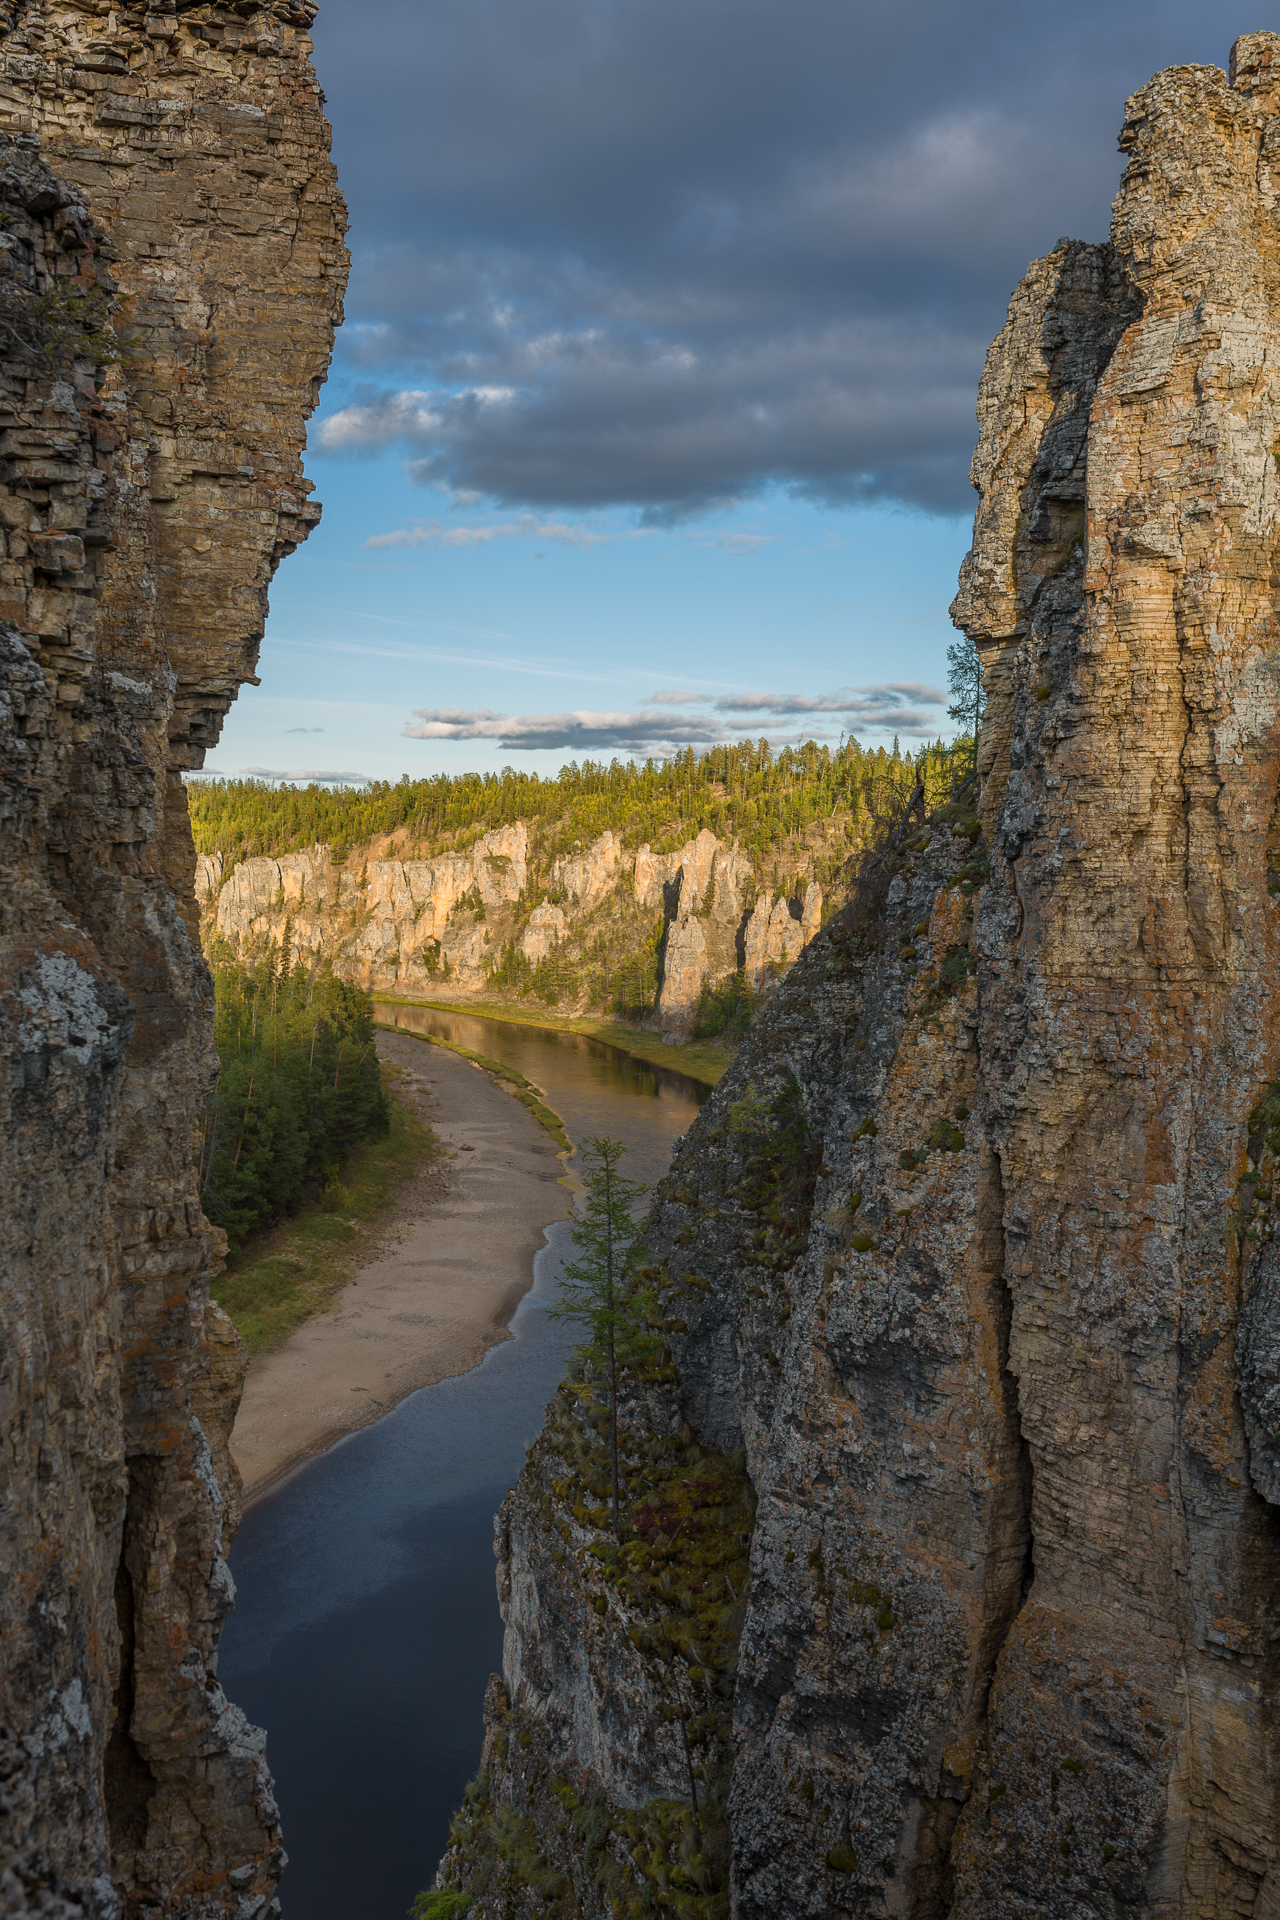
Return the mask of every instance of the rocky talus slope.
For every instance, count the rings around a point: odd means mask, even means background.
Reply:
[[[776,893],[744,852],[705,829],[672,853],[625,847],[613,830],[535,873],[528,827],[519,822],[484,833],[465,849],[414,859],[395,852],[395,836],[347,850],[339,861],[330,847],[238,861],[225,874],[222,854],[199,855],[196,888],[209,931],[248,957],[270,945],[310,961],[323,958],[370,990],[432,997],[473,995],[484,990],[505,948],[518,952],[532,968],[554,956],[576,966],[603,940],[619,961],[660,939],[663,966],[657,1011],[660,1024],[675,1035],[688,1030],[704,987],[717,985],[741,968],[752,991],[796,959],[821,925],[822,890],[815,878],[792,874],[789,890]]]
[[[912,823],[792,970],[679,1153],[650,1218],[650,1317],[667,1350],[631,1387],[625,1455],[630,1526],[619,1543],[608,1532],[600,1411],[588,1381],[565,1386],[498,1527],[506,1675],[490,1689],[484,1768],[458,1817],[441,1880],[475,1895],[474,1915],[874,1916],[1185,1920],[1280,1914],[1280,1078],[1280,701],[1275,600],[1280,531],[1280,36],[1237,41],[1229,76],[1210,66],[1165,71],[1129,101],[1122,143],[1129,156],[1108,245],[1060,244],[1019,286],[980,386],[977,523],[954,614],[980,647],[991,701],[973,796]]]
[[[211,984],[197,944],[194,863],[181,771],[199,764],[241,682],[252,677],[273,569],[319,517],[300,472],[304,425],[325,374],[345,278],[344,220],[310,55],[311,0],[151,11],[101,0],[4,0],[0,17],[0,1042],[0,1396],[5,1496],[0,1541],[0,1907],[6,1915],[252,1919],[269,1908],[282,1854],[262,1739],[218,1688],[215,1647],[233,1594],[224,1558],[238,1517],[238,1482],[226,1446],[242,1383],[241,1343],[207,1295],[221,1240],[202,1219],[193,1178],[195,1126],[213,1076]]]

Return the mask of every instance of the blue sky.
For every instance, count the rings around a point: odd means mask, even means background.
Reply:
[[[658,722],[676,712],[707,721],[725,737],[890,739],[896,729],[906,742],[952,730],[941,705],[891,688],[945,690],[946,610],[968,537],[968,522],[897,508],[825,509],[772,493],[748,508],[719,512],[674,528],[636,529],[633,517],[617,510],[582,516],[462,512],[408,484],[394,456],[366,462],[314,461],[326,515],[310,542],[277,573],[258,687],[243,689],[209,770],[313,771],[397,778],[512,764],[552,772],[569,759],[662,749],[660,739],[628,743],[625,729],[598,744],[508,749],[497,738],[406,738],[416,710],[483,710],[516,716],[645,713]],[[796,693],[811,699],[847,689],[864,711],[716,715],[710,702],[723,696]],[[509,529],[467,544],[369,548],[369,539],[421,527],[449,533]],[[865,709],[879,706],[884,719],[868,726]],[[870,699],[851,690],[889,688]],[[695,695],[676,704],[654,695]]]
[[[1232,36],[1265,23],[1226,0],[1082,0],[1068,13],[1015,0],[895,0],[643,0],[324,0],[316,54],[351,216],[348,320],[312,431],[307,466],[325,510],[321,526],[277,574],[256,688],[242,691],[207,770],[396,777],[506,765],[552,772],[565,761],[751,736],[912,741],[950,731],[944,712],[946,616],[973,509],[966,476],[981,360],[1019,275],[1062,234],[1101,240],[1122,162],[1114,147],[1127,94],[1165,64],[1226,61]]]

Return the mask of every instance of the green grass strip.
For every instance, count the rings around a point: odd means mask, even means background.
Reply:
[[[471,1016],[551,1031],[575,1033],[598,1040],[651,1065],[661,1066],[713,1088],[734,1061],[735,1054],[710,1042],[687,1042],[673,1047],[656,1035],[617,1022],[591,1017],[558,1017],[547,1010],[529,1011],[504,1003],[460,1001],[436,1002],[370,990],[375,1004],[424,1007],[458,1016]]]
[[[252,1355],[281,1343],[307,1319],[334,1306],[353,1272],[371,1254],[371,1237],[394,1204],[403,1185],[420,1171],[424,1162],[443,1153],[433,1130],[399,1102],[390,1085],[391,1125],[386,1136],[357,1145],[325,1192],[290,1218],[250,1236],[211,1284],[211,1293],[235,1323]]]
[[[507,1085],[512,1094],[549,1133],[565,1153],[572,1153],[573,1145],[558,1114],[546,1103],[540,1091],[524,1076],[516,1070],[469,1048],[436,1035],[414,1033],[388,1023],[374,1022],[380,1030],[398,1034],[438,1046],[472,1062]]]

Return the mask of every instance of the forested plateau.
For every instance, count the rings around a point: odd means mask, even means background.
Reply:
[[[742,1032],[759,997],[802,952],[846,889],[859,856],[898,821],[914,795],[932,805],[951,794],[971,758],[972,746],[923,745],[913,753],[815,744],[775,752],[763,741],[643,763],[571,765],[553,779],[512,772],[376,784],[366,790],[274,787],[258,781],[191,781],[189,791],[205,945],[249,964],[268,949],[333,969],[375,991],[434,999],[473,997],[524,999],[571,1012],[599,1011],[658,1024],[673,1036]]]

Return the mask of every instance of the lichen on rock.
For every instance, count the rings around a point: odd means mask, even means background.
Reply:
[[[253,675],[272,571],[319,518],[300,469],[305,423],[325,374],[345,276],[344,224],[306,32],[310,0],[281,0],[247,20],[204,5],[167,16],[85,0],[36,8],[19,0],[0,9],[0,735],[0,1048],[0,1181],[6,1200],[0,1284],[4,1466],[0,1904],[6,1913],[199,1920],[266,1913],[283,1859],[263,1740],[217,1686],[216,1644],[233,1595],[225,1559],[239,1514],[238,1483],[227,1445],[243,1372],[243,1348],[207,1293],[223,1242],[202,1216],[195,1186],[193,1132],[214,1072],[211,983],[196,941],[195,863],[181,774],[201,763],[241,682]]]

